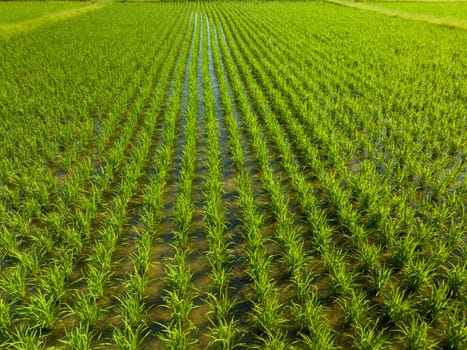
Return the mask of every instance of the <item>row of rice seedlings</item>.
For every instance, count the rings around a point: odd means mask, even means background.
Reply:
[[[170,319],[168,323],[162,325],[163,331],[159,336],[167,349],[188,349],[198,342],[191,334],[197,329],[190,318],[190,314],[194,307],[193,301],[197,294],[191,283],[192,274],[186,260],[189,249],[190,231],[193,213],[192,189],[197,151],[196,149],[198,107],[198,86],[197,71],[201,30],[198,22],[193,29],[193,35],[191,49],[191,60],[189,70],[188,101],[185,113],[186,122],[184,133],[185,139],[178,182],[178,196],[175,206],[173,240],[174,255],[166,263],[165,268],[166,272],[165,281],[168,286],[163,297],[164,303],[170,314]],[[196,15],[194,20],[199,21]]]
[[[427,228],[423,225],[420,227],[420,225],[417,225],[418,229],[419,233],[417,233],[417,237],[415,237],[420,244],[427,240],[429,240],[434,237],[433,236],[429,234],[428,235],[424,233],[421,236],[420,233],[422,232],[426,232]],[[440,263],[445,262],[446,258],[449,254],[443,247],[443,245],[442,244],[440,248],[434,257],[438,257],[437,258]],[[400,252],[402,254],[398,254],[396,255],[400,257],[400,259],[395,260],[400,262],[401,264],[404,263],[404,265],[410,264],[411,260],[407,259],[414,254],[408,255],[404,253],[407,250],[404,250]],[[417,278],[416,276],[412,275],[412,278]],[[435,229],[432,227],[430,227],[430,231],[431,230]],[[399,245],[400,248],[404,245]],[[412,284],[410,281],[407,281],[411,283],[408,284]],[[398,252],[399,250],[395,251]]]
[[[431,300],[430,298],[429,300]],[[358,300],[358,299],[357,298],[357,300]]]
[[[279,85],[283,86],[280,84],[280,79],[279,81]],[[276,57],[277,57],[277,55],[273,56]],[[302,142],[301,144],[303,144]],[[341,202],[343,202],[342,200]],[[266,50],[266,52],[267,52],[267,51]],[[277,64],[276,63],[276,65],[277,65]],[[300,137],[300,139],[301,139],[301,138]]]
[[[293,47],[290,49],[294,50],[294,52],[297,51],[298,55],[292,55],[294,60],[302,64],[303,64],[303,59],[305,59],[309,60],[310,58],[306,56],[300,57],[300,52],[299,50],[295,49]],[[343,139],[341,138],[337,137],[332,139],[333,141]],[[284,39],[280,37],[277,39],[280,40],[284,41]],[[292,44],[288,44],[292,41],[290,41],[286,43],[290,46]],[[307,82],[311,81],[309,79],[305,81]],[[320,79],[322,79],[322,77],[320,74]],[[309,92],[307,89],[307,91],[309,97]],[[308,52],[307,52],[307,55],[310,53]],[[302,103],[302,100],[299,101]],[[267,34],[270,35],[270,33]],[[310,69],[306,70],[309,71],[309,70]],[[276,54],[277,56],[277,51]],[[299,56],[300,58],[298,59]],[[287,53],[288,55],[288,52]]]
[[[362,320],[363,319],[366,301],[364,295],[357,296],[353,293],[351,293],[352,289],[352,275],[347,272],[343,264],[343,258],[340,251],[336,254],[326,254],[329,252],[325,251],[323,253],[324,256],[337,257],[341,258],[341,264],[335,266],[335,258],[332,259],[331,263],[327,262],[328,268],[334,269],[331,283],[332,283],[336,292],[341,297],[338,300],[343,307],[345,315],[345,322],[350,323],[354,323]],[[281,132],[277,133],[278,144],[282,142]],[[341,299],[348,295],[352,299]],[[287,160],[286,156],[281,156]],[[340,265],[340,269],[336,267]],[[348,309],[350,305],[352,309]],[[295,172],[299,171],[297,168]]]
[[[114,198],[112,207],[109,211],[107,221],[101,231],[101,235],[97,239],[88,258],[88,268],[84,276],[88,289],[89,294],[78,295],[78,302],[73,305],[71,313],[80,323],[78,330],[83,330],[89,342],[92,342],[92,332],[89,332],[89,327],[93,327],[105,316],[106,310],[97,305],[99,299],[105,295],[106,289],[110,286],[112,270],[116,263],[112,260],[113,254],[119,242],[119,238],[126,220],[126,207],[134,192],[140,184],[139,179],[144,168],[149,150],[152,144],[152,135],[160,114],[158,110],[167,91],[170,72],[175,64],[169,62],[160,73],[157,86],[150,107],[146,110],[137,109],[135,113],[140,113],[144,116],[143,125],[137,136],[134,145],[134,151],[123,172],[120,186]],[[119,348],[138,348],[142,338],[143,325],[140,323],[143,305],[137,302],[142,300],[135,294],[130,292],[122,297],[116,297],[121,305],[125,305],[122,317],[124,326],[123,330],[117,327],[113,328],[113,340]],[[143,293],[144,281],[139,275],[135,274],[130,276],[125,284],[126,290]],[[71,330],[67,335],[65,343],[72,347],[76,347],[83,338]],[[152,243],[150,236],[146,236],[146,240],[142,240],[141,249],[149,249]],[[167,46],[168,53],[177,48],[177,40],[174,46]],[[90,314],[83,313],[83,305],[89,306]],[[88,324],[87,316],[91,316],[92,324]],[[178,44],[182,41],[178,39]],[[172,57],[169,53],[168,57]]]
[[[237,347],[238,336],[239,332],[231,313],[235,303],[229,290],[231,276],[232,251],[230,247],[230,234],[226,232],[225,211],[222,199],[223,195],[222,185],[221,156],[219,137],[219,128],[214,109],[213,85],[211,81],[213,73],[211,70],[209,54],[213,54],[212,49],[213,36],[211,32],[211,27],[208,16],[204,15],[207,35],[203,35],[203,50],[204,54],[202,58],[203,85],[204,99],[204,117],[207,136],[207,163],[208,172],[205,182],[205,198],[204,219],[206,227],[206,236],[209,246],[209,251],[207,256],[211,269],[210,276],[212,281],[208,299],[210,306],[210,319],[211,325],[210,330],[212,339],[211,346],[216,349],[233,349]]]
[[[166,78],[171,77],[170,81],[174,82],[171,99],[168,103],[164,133],[162,140],[167,142],[160,145],[158,156],[154,161],[156,172],[145,189],[142,221],[144,228],[136,242],[136,251],[130,257],[134,269],[131,272],[125,284],[125,295],[119,299],[119,317],[123,323],[123,330],[119,327],[113,327],[113,340],[117,347],[123,349],[140,349],[143,341],[148,335],[146,320],[147,306],[144,299],[148,283],[148,274],[151,264],[151,248],[156,241],[154,237],[163,209],[163,195],[165,190],[166,178],[171,165],[171,155],[173,151],[173,141],[175,134],[175,119],[179,109],[183,70],[189,47],[189,36],[192,32],[192,24],[185,23],[188,30],[178,36],[177,40],[172,42],[172,51],[167,62],[167,67],[173,67],[173,72],[169,73],[169,69],[160,77],[160,81],[169,82]],[[160,89],[161,93],[154,100],[154,106],[162,106],[162,99],[167,95],[167,85]],[[165,156],[168,161],[161,161]],[[183,18],[189,18],[185,14]]]
[[[363,264],[364,268],[369,269],[372,265],[376,267],[375,271],[376,275],[381,275],[378,271],[391,271],[377,265],[378,250],[381,250],[378,247],[367,243],[363,243],[362,247],[357,249],[360,253],[363,260]],[[442,262],[448,254],[445,250],[441,249],[436,254],[441,259],[440,262]],[[401,256],[399,253],[398,256],[402,259],[398,259],[402,265],[402,263],[406,265],[409,263],[410,265],[410,260],[407,260],[408,256]],[[411,275],[411,277],[406,281],[410,283],[410,280],[414,278],[417,279],[416,275]],[[386,279],[375,281],[379,284],[387,280],[387,277]],[[300,144],[306,144],[306,142],[300,142]],[[299,140],[304,140],[304,138],[300,137]],[[403,247],[403,245],[399,245],[399,247]],[[399,249],[395,252],[399,251]],[[430,298],[427,299],[430,300]]]
[[[302,327],[310,332],[307,334],[302,334],[305,342],[308,344],[320,344],[316,347],[325,346],[332,346],[332,336],[331,327],[324,325],[316,329],[315,324],[318,319],[321,324],[323,312],[322,308],[317,302],[316,295],[312,294],[310,298],[295,304],[293,311],[299,322],[312,322],[306,316],[310,308],[318,313],[310,327],[302,323]],[[307,184],[305,180],[301,175],[299,170],[289,150],[286,148],[283,137],[283,133],[277,132],[278,125],[273,122],[270,118],[268,127],[276,128],[276,132],[274,138],[275,142],[280,144],[279,146],[282,163],[291,178],[293,186],[301,185],[301,187],[296,187],[299,193],[307,193]],[[340,269],[336,266],[332,266],[331,272],[331,276],[336,292],[339,296],[346,295],[350,290],[352,276],[347,274],[344,265],[340,265]],[[256,104],[261,108],[260,112],[263,114],[269,114],[268,109],[265,104],[266,102],[262,98],[257,85],[251,80],[251,76],[245,76],[249,89],[254,96]],[[331,233],[332,231],[326,224],[321,213],[317,207],[313,205],[313,201],[309,200],[311,208],[310,212],[318,221],[312,220],[315,226],[319,225],[320,232],[324,233]],[[237,56],[237,65],[241,67],[245,64]],[[334,249],[326,245],[322,247],[326,252]],[[309,276],[303,276],[308,279],[305,285],[309,285],[311,281]],[[303,198],[312,198],[312,195],[309,194]],[[303,308],[305,303],[308,308]],[[329,239],[327,241],[329,245]]]
[[[43,215],[42,212],[49,212],[56,209],[50,204],[55,202],[55,197],[59,188],[59,182],[65,181],[71,175],[77,175],[72,165],[76,164],[80,165],[81,156],[80,152],[85,152],[89,149],[87,146],[93,135],[93,129],[102,127],[102,130],[110,130],[115,129],[117,116],[121,116],[121,114],[115,115],[115,118],[109,118],[101,126],[101,121],[96,121],[91,118],[83,120],[83,116],[89,116],[90,113],[94,113],[95,107],[85,105],[78,107],[77,114],[73,114],[67,123],[66,127],[57,128],[58,123],[51,126],[57,130],[54,134],[63,134],[45,145],[52,148],[48,153],[52,152],[52,155],[45,162],[48,169],[40,168],[31,173],[29,172],[21,174],[21,176],[34,177],[34,181],[28,182],[34,191],[30,195],[28,188],[23,189],[15,186],[15,182],[8,186],[13,192],[9,194],[12,200],[10,203],[14,207],[18,207],[20,192],[22,192],[21,196],[27,196],[21,200],[26,202],[23,208],[18,208],[23,215],[39,219],[39,215]],[[109,89],[113,93],[106,102],[104,109],[111,109],[109,104],[114,100],[120,99],[124,96],[118,96],[116,91],[112,87],[118,87],[131,81],[127,75],[121,75],[105,79],[102,84],[94,88],[101,89],[107,94]],[[64,180],[58,180],[49,174],[56,172],[55,167],[57,163],[67,172]],[[57,154],[57,142],[61,142],[63,138],[67,144],[59,146],[64,150]],[[128,56],[124,56],[125,60],[129,61],[127,66],[133,67],[135,60],[130,60]],[[147,57],[146,62],[143,66],[147,70],[149,66],[149,61],[152,55],[144,55]],[[15,155],[14,160],[17,164],[10,169],[17,169],[21,167]],[[104,137],[98,141],[102,146],[106,142]],[[4,161],[8,160],[11,164],[11,157],[6,157]],[[99,100],[99,104],[102,105],[103,100]],[[138,78],[132,81],[138,83]],[[143,52],[148,51],[146,46]],[[21,132],[21,129],[17,129],[17,132]],[[143,70],[139,71],[141,76]],[[109,124],[110,128],[104,126]],[[39,187],[35,191],[34,187]],[[27,156],[31,157],[30,152]],[[68,146],[70,142],[74,143]],[[99,93],[98,89],[95,94]],[[107,123],[110,119],[111,123]],[[9,174],[14,174],[13,171]],[[40,192],[35,194],[36,191]]]
[[[71,211],[71,209],[66,206],[67,198],[59,198],[57,203],[63,211],[51,214],[46,218],[46,223],[49,229],[45,229],[35,230],[33,247],[40,255],[33,259],[43,265],[43,261],[48,261],[47,257],[53,250],[53,243],[54,237],[61,239],[55,235],[62,234],[68,230],[65,225],[65,217],[73,213],[67,212],[62,212],[66,210]],[[81,204],[88,213],[96,211],[97,201],[98,196],[96,187],[91,187],[91,203],[89,203],[89,199],[79,196],[81,200]],[[68,248],[72,252],[77,253],[81,249],[75,249],[81,246],[81,240],[77,237],[68,242],[68,236],[63,238],[63,243],[70,246],[64,248],[65,252]],[[89,162],[83,162],[78,175],[78,180],[82,186],[84,182],[79,180],[90,174],[91,170],[91,166]],[[14,252],[9,247],[9,251],[20,257],[19,261],[23,260],[30,255],[36,257],[36,255],[33,251],[21,252]],[[39,264],[29,273],[33,276],[44,275],[39,273]],[[86,235],[89,231],[90,219],[86,224],[81,227]],[[50,264],[54,268],[60,268],[53,264],[58,260],[55,258],[50,260]],[[53,254],[54,256],[59,257],[59,261],[64,261],[62,253]],[[78,213],[78,220],[92,217],[92,215],[87,215],[84,217]],[[78,190],[81,186],[69,187]],[[23,230],[30,230],[29,225]],[[22,279],[26,279],[27,276],[22,275]],[[73,186],[78,184],[72,181]],[[58,294],[64,291],[57,291]],[[47,279],[46,274],[43,278]],[[8,293],[13,295],[16,293]],[[9,235],[11,238],[15,238]],[[64,264],[67,266],[70,264]],[[68,273],[63,275],[69,275]]]
[[[243,236],[247,244],[244,255],[248,258],[249,274],[253,279],[260,274],[254,273],[255,265],[252,265],[260,258],[258,266],[264,266],[263,270],[265,273],[268,262],[262,260],[267,259],[265,254],[261,252],[264,248],[265,241],[261,235],[261,229],[264,223],[262,217],[258,212],[258,208],[255,203],[253,195],[251,174],[246,166],[245,156],[242,145],[240,125],[234,114],[234,98],[230,83],[225,70],[225,59],[220,52],[220,48],[218,28],[216,23],[209,21],[209,17],[210,11],[208,11],[208,20],[213,33],[211,43],[214,67],[218,85],[225,123],[228,131],[228,150],[235,168],[235,182],[238,189],[238,199],[240,203],[241,214],[243,219],[243,228],[244,232]],[[238,340],[230,342],[230,339],[235,339],[235,333],[240,340],[245,334],[246,330],[238,328],[236,319],[232,318],[219,319],[219,332],[214,332],[220,340],[219,349],[233,349],[244,345]],[[268,280],[256,278],[259,280],[253,284],[253,288],[260,285],[260,280]],[[259,288],[263,290],[267,290],[263,287]]]
[[[262,348],[275,349],[286,348],[291,344],[282,330],[287,322],[283,314],[283,307],[279,301],[278,289],[270,276],[271,258],[267,256],[266,250],[263,248],[264,240],[261,236],[259,230],[263,220],[257,216],[253,197],[249,174],[244,171],[244,164],[242,164],[237,178],[240,194],[240,199],[243,215],[247,215],[244,224],[247,231],[246,239],[248,247],[247,256],[252,269],[251,276],[253,281],[254,305],[252,316],[261,332],[259,339]],[[263,180],[267,181],[272,184],[271,178],[272,174],[268,164],[267,149],[261,137],[261,132],[254,120],[245,91],[230,56],[230,50],[227,46],[225,37],[221,37],[220,46],[225,68],[234,94],[239,103],[241,113],[245,116],[247,127],[252,134],[254,152],[258,162],[263,164],[261,168]],[[215,12],[210,12],[214,17],[216,27],[223,28]],[[230,121],[229,129],[237,127],[236,133],[239,133],[238,126]],[[239,160],[233,162],[239,165]],[[241,152],[238,148],[234,152]],[[255,236],[249,237],[254,232]]]
[[[91,298],[83,296],[86,300],[82,299],[77,303],[78,307],[85,305],[89,306],[92,312],[95,312],[95,299],[103,295],[107,273],[110,269],[112,252],[115,247],[118,234],[117,233],[122,224],[123,215],[120,215],[124,209],[124,205],[121,201],[117,201],[116,206],[120,203],[118,207],[119,210],[113,213],[110,219],[115,226],[105,228],[101,236],[102,241],[95,245],[89,258],[90,268],[86,276],[87,281],[91,292]],[[45,285],[40,284],[39,289],[53,288],[60,287],[61,289],[53,289],[54,293],[58,298],[49,298],[47,292],[39,292],[38,298],[31,298],[30,303],[23,307],[24,318],[34,323],[33,326],[46,329],[51,329],[57,318],[57,314],[51,314],[52,310],[56,312],[61,302],[58,297],[62,297],[64,293],[66,277],[71,274],[73,255],[81,250],[73,246],[72,249],[66,250],[64,257],[60,258],[54,269],[67,268],[63,273],[54,274],[53,283],[50,283],[48,276],[44,277]],[[95,202],[90,204],[90,213],[96,212],[97,208],[97,203]],[[81,245],[82,241],[80,237],[76,237],[72,242]],[[101,196],[105,186],[98,190],[93,186],[93,190],[100,191]],[[122,185],[122,192],[127,193],[130,191],[125,191],[126,186]],[[144,155],[140,152],[136,152],[140,159]],[[100,195],[92,195],[94,200]],[[80,308],[78,315],[84,314]],[[136,112],[133,116],[136,124]],[[47,303],[40,301],[46,299]],[[134,175],[135,172],[128,171]],[[123,156],[123,152],[119,154]]]
[[[360,111],[360,106],[354,106],[355,102],[354,104],[348,104],[353,101],[351,100],[349,101],[345,101],[346,105],[350,106],[350,108],[358,108],[353,111],[358,115],[365,115],[365,111]],[[456,165],[456,169],[455,170],[451,172],[451,177],[456,178],[457,174],[462,166],[462,162],[458,162]],[[305,59],[309,59],[310,58],[302,55],[300,57],[300,51],[296,49],[295,48],[294,52],[296,51],[298,55],[292,55],[294,60],[295,59],[299,57],[299,61],[297,62],[302,62],[304,58]],[[441,177],[435,176],[439,179],[438,182],[440,184],[452,183],[452,180],[447,180],[449,181],[444,182],[445,179],[444,176],[439,176]],[[410,131],[417,125],[414,125],[411,124],[404,128]],[[403,172],[399,172],[398,175],[400,174],[404,176],[407,176],[407,170],[406,168]],[[381,142],[386,144],[388,143],[392,143],[395,141],[387,139],[389,140],[383,142]],[[409,121],[413,119],[411,118],[405,118],[403,122],[407,124],[407,120]],[[416,171],[425,169],[427,169],[423,167],[419,167],[417,168],[419,169],[415,168]],[[405,139],[404,144],[409,144],[410,140]],[[341,70],[337,73],[348,72],[345,70]],[[338,140],[342,138],[336,137],[331,140]],[[415,175],[415,178],[424,178],[417,175]],[[431,164],[430,166],[431,170],[435,165]],[[413,152],[418,154],[420,153],[415,150],[411,152]],[[345,181],[347,182],[351,184],[352,184],[352,181]],[[375,130],[378,130],[382,128],[380,128],[375,128]],[[369,120],[366,117],[364,121],[365,121]],[[396,128],[400,128],[399,124]],[[417,136],[417,140],[421,138]],[[400,139],[396,142],[400,143]],[[284,40],[281,38],[279,38],[279,40]],[[367,206],[371,208],[374,206]],[[342,115],[343,118],[346,115]],[[415,194],[418,192],[412,192]],[[330,77],[326,77],[324,78],[328,78]],[[397,147],[395,150],[397,151]],[[385,203],[383,206],[386,205]],[[345,177],[348,178],[348,176]],[[429,134],[431,133],[430,131]],[[403,134],[406,135],[408,134]]]
[[[270,195],[272,209],[278,224],[278,229],[276,233],[276,237],[282,252],[284,263],[290,276],[292,282],[294,286],[297,297],[300,300],[308,294],[311,281],[311,276],[305,269],[307,258],[303,251],[303,239],[300,234],[294,226],[293,217],[289,211],[287,201],[282,192],[280,184],[275,182],[272,176],[272,172],[268,166],[269,162],[266,158],[266,152],[260,152],[263,158],[258,160],[262,173],[263,171],[262,180],[263,184]],[[266,144],[256,144],[263,149],[267,148]],[[255,143],[253,147],[257,147]]]
[[[366,303],[364,295],[355,296],[352,288],[352,275],[347,273],[345,266],[343,262],[341,251],[336,255],[331,253],[329,255],[327,250],[324,253],[324,258],[328,256],[333,257],[335,256],[341,258],[341,262],[338,269],[334,264],[334,258],[331,263],[325,261],[325,265],[328,265],[328,269],[333,269],[331,277],[331,282],[337,295],[339,296],[337,300],[344,312],[344,319],[346,323],[354,323],[362,320],[362,319],[365,314],[365,305]],[[285,145],[281,137],[282,133],[279,128],[279,132],[276,132],[276,139],[278,144],[282,144],[281,148],[286,152]],[[293,173],[298,174],[300,169],[296,167]],[[282,156],[286,160],[291,157]],[[302,185],[305,181],[302,177],[301,181]],[[251,63],[251,58],[248,59]],[[292,176],[296,178],[297,175]],[[352,298],[349,299],[347,295]],[[275,101],[277,102],[277,97]],[[288,168],[290,169],[290,164]]]

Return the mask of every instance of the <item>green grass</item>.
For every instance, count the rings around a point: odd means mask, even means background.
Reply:
[[[86,2],[56,1],[14,1],[10,2],[0,2],[0,25],[10,23],[8,24],[19,22],[36,18],[54,13],[86,6],[90,4]]]
[[[467,2],[444,2],[440,1],[432,2],[407,2],[401,1],[397,2],[384,1],[380,2],[377,2],[376,6],[405,11],[411,13],[429,15],[439,17],[462,20],[467,20]]]

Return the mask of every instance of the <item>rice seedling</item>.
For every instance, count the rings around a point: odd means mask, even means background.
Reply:
[[[17,250],[19,243],[20,243],[18,238],[17,235],[11,232],[4,226],[2,226],[2,233],[0,236],[0,249],[1,255],[3,259],[7,258],[9,256],[15,256],[18,254]]]
[[[440,313],[444,310],[449,306],[450,302],[448,298],[449,288],[448,283],[442,282],[435,286],[431,285],[430,288],[429,294],[424,300],[423,306],[426,316],[431,320],[437,319]]]
[[[297,322],[300,324],[301,328],[306,329],[310,332],[312,332],[316,329],[318,329],[320,324],[322,324],[324,313],[324,308],[319,302],[316,293],[312,293],[309,298],[305,300],[302,304],[296,304],[292,306],[297,310],[294,313]]]
[[[445,265],[448,261],[451,254],[452,253],[450,248],[449,247],[448,243],[444,242],[445,241],[440,241],[439,243],[438,241],[436,246],[430,249],[431,260],[435,266],[441,266]]]
[[[383,303],[384,307],[384,316],[391,322],[396,324],[405,320],[414,312],[413,306],[411,301],[399,287],[392,287],[387,293],[384,297]]]
[[[338,348],[334,343],[334,334],[332,328],[327,326],[323,324],[319,324],[314,330],[311,334],[300,334],[304,344],[311,350],[326,349],[332,350]]]
[[[376,295],[382,292],[386,287],[389,283],[393,272],[391,268],[386,266],[387,265],[377,265],[371,272],[369,277],[370,281],[371,284],[376,291]]]
[[[41,279],[40,283],[40,287],[43,292],[51,297],[51,299],[57,301],[61,299],[65,295],[66,289],[66,281],[63,277],[64,273],[61,266],[63,266],[66,268],[66,262],[62,262],[64,263],[60,266],[56,265],[45,271],[43,279]]]
[[[299,271],[293,274],[292,278],[292,282],[294,285],[294,289],[296,293],[296,296],[298,300],[303,300],[309,296],[311,289],[312,284],[314,279],[314,275],[310,272],[299,270]]]
[[[90,295],[77,294],[76,300],[73,304],[67,306],[68,310],[68,314],[78,321],[80,325],[84,326],[87,329],[98,324],[101,320],[106,310],[98,305],[95,298]]]
[[[414,237],[407,237],[396,242],[395,242],[393,258],[393,263],[394,267],[399,269],[403,267],[417,255],[416,248],[417,250],[418,242]]]
[[[331,274],[331,284],[334,291],[337,297],[347,296],[346,295],[352,292],[354,285],[354,277],[352,272],[348,271],[345,264],[340,264],[333,267]]]
[[[428,333],[429,325],[424,321],[415,316],[412,315],[408,325],[402,325],[400,332],[401,332],[400,339],[403,343],[406,348],[411,350],[426,349],[431,349],[436,348],[437,345],[435,341],[434,341],[428,337]]]
[[[233,350],[237,348],[240,348],[245,345],[237,342],[238,334],[239,332],[237,323],[232,319],[228,321],[224,318],[220,317],[214,321],[210,327],[211,334],[212,340],[209,344],[209,346],[215,349],[224,350]]]
[[[406,269],[406,274],[405,283],[410,291],[416,291],[420,288],[425,285],[429,285],[432,280],[435,266],[423,259],[418,259],[410,262]]]
[[[40,293],[31,296],[29,300],[29,304],[23,307],[18,310],[20,314],[22,319],[30,321],[37,327],[41,329],[52,329],[56,321],[59,316],[58,311],[59,311],[58,306],[55,300],[47,295]]]
[[[350,325],[361,324],[364,319],[366,314],[368,311],[368,301],[364,293],[354,294],[356,293],[352,290],[350,296],[339,297],[336,301],[340,307],[344,316],[344,322]]]
[[[29,251],[25,252],[20,250],[16,256],[17,261],[18,260],[20,268],[24,271],[24,275],[38,275],[40,270],[40,266],[41,262],[39,254],[34,250]]]
[[[335,269],[340,266],[343,266],[344,262],[345,255],[342,249],[334,249],[330,248],[332,249],[327,249],[323,251],[322,252],[322,261],[325,271],[331,272]]]
[[[465,314],[459,313],[460,312],[455,312],[448,316],[448,323],[447,328],[445,332],[445,336],[447,339],[447,347],[450,349],[456,350],[460,349],[464,346],[467,341],[467,325],[466,318]]]
[[[65,331],[65,339],[61,340],[62,343],[70,349],[75,350],[89,350],[93,349],[92,345],[94,340],[96,340],[89,328],[85,326],[81,325],[78,327],[74,328]]]
[[[291,345],[287,342],[286,337],[284,334],[275,334],[269,335],[265,338],[260,338],[261,344],[256,348],[260,349],[275,350],[281,350],[290,349]]]
[[[17,299],[21,299],[26,297],[27,293],[27,279],[26,281],[27,274],[26,270],[20,266],[11,271],[8,275],[8,278],[2,278],[0,281],[0,288],[4,293],[12,298]]]
[[[38,329],[25,326],[20,326],[15,329],[10,335],[8,340],[5,345],[12,349],[19,350],[46,349],[44,342],[41,338],[40,331],[36,330]]]
[[[277,336],[273,330],[280,329],[287,320],[281,316],[281,312],[282,306],[276,298],[278,298],[272,293],[270,293],[262,299],[261,298],[259,303],[255,303],[253,313],[253,318],[255,322],[260,328],[264,333],[273,332],[267,335],[273,337]]]
[[[462,291],[465,290],[467,278],[466,270],[467,264],[466,262],[458,264],[450,264],[450,266],[446,268],[447,282],[449,289],[450,293],[454,296],[458,296],[462,295]]]
[[[105,270],[102,270],[92,265],[91,265],[85,274],[85,278],[88,288],[89,292],[91,296],[97,299],[102,297],[107,286],[109,282],[109,272]]]
[[[163,336],[160,337],[165,347],[170,350],[187,350],[194,346],[197,342],[197,340],[192,338],[193,327],[183,327],[179,324],[170,324],[166,325],[162,325],[164,332]]]
[[[3,336],[7,332],[12,322],[11,317],[11,309],[10,304],[5,301],[4,299],[0,299],[0,332]]]
[[[382,250],[381,247],[371,244],[365,243],[360,246],[359,256],[359,260],[362,261],[364,271],[371,271],[377,268]]]
[[[146,307],[141,301],[140,295],[127,293],[122,298],[116,297],[117,300],[121,309],[119,315],[124,321],[128,326],[135,327],[139,325],[144,324]]]
[[[376,350],[387,349],[390,343],[385,337],[384,330],[378,330],[377,327],[377,321],[376,324],[367,323],[363,325],[357,322],[354,326],[356,333],[353,337],[353,348],[360,350]]]
[[[140,325],[135,328],[129,324],[125,322],[123,329],[117,327],[113,328],[112,338],[114,342],[118,349],[125,350],[136,350],[141,348],[141,345],[144,339],[148,335],[144,325]]]

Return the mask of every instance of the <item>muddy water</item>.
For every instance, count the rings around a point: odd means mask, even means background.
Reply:
[[[240,137],[242,140],[241,144],[245,158],[246,167],[251,175],[256,169],[253,155],[251,154],[251,150],[249,149],[248,144],[244,138],[244,134],[240,133]],[[233,102],[232,109],[233,115],[236,121],[238,126],[240,126],[241,120],[240,112],[237,105]],[[225,84],[231,101],[235,101],[235,97],[230,83],[228,79],[226,79]],[[220,45],[219,40],[219,36],[217,26],[213,26],[213,36],[218,48]],[[220,63],[221,69],[225,72],[224,60],[221,53],[219,48],[220,58]],[[223,37],[225,40],[225,35]],[[223,34],[223,31],[220,32]]]
[[[207,337],[209,322],[207,316],[209,309],[209,305],[205,302],[211,281],[209,276],[210,268],[205,255],[210,250],[206,239],[206,228],[203,218],[204,205],[205,201],[204,194],[204,184],[208,171],[206,165],[207,156],[206,152],[207,146],[207,142],[204,116],[205,112],[202,63],[203,55],[203,40],[207,34],[204,24],[205,17],[204,13],[199,13],[199,41],[197,69],[197,77],[198,89],[197,93],[198,103],[198,116],[197,157],[195,167],[195,176],[193,180],[193,188],[192,197],[195,206],[191,230],[192,238],[190,245],[190,252],[187,257],[187,262],[193,275],[192,278],[192,283],[198,294],[194,301],[196,308],[190,313],[190,318],[197,329],[196,333],[194,337],[198,340],[197,346],[201,348],[205,348],[211,339]]]

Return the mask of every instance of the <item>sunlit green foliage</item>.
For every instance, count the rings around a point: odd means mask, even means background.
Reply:
[[[461,349],[466,340],[466,245],[467,155],[465,131],[467,127],[467,32],[323,3],[188,3],[182,4],[154,3],[115,3],[55,25],[45,26],[0,42],[0,319],[0,349],[82,349],[105,348],[136,349],[337,349],[436,348]]]

